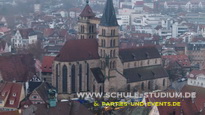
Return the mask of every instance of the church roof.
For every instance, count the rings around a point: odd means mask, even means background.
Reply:
[[[102,26],[109,26],[107,27],[112,26],[118,26],[117,18],[116,17],[115,10],[113,5],[113,1],[111,0],[107,0],[106,5],[104,10],[103,15],[101,19],[100,24]]]
[[[153,46],[147,46],[145,47],[138,47],[134,48],[120,49],[119,54],[119,56],[122,62],[127,62],[136,61],[150,59],[157,58],[161,58],[161,57],[157,49]]]
[[[96,39],[80,39],[76,40],[68,40],[62,48],[59,53],[55,58],[56,61],[69,62],[77,61],[90,60],[95,59],[99,59],[98,50],[98,44]]]
[[[98,83],[103,83],[105,79],[103,78],[105,78],[100,68],[91,68],[91,70],[94,76]]]
[[[83,10],[80,15],[82,17],[95,17],[95,15],[92,10],[90,6],[89,5],[88,3]]]
[[[168,75],[166,71],[162,66],[158,65],[157,66],[153,66],[141,67],[133,68],[125,69],[123,73],[124,77],[126,78],[128,83],[136,82],[141,81],[150,80],[159,78],[168,77]]]

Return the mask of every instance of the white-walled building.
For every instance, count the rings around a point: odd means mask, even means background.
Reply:
[[[17,30],[15,34],[11,40],[12,44],[13,47],[16,48],[26,48],[29,44],[33,44],[37,42],[37,35],[34,31],[33,29],[21,29]]]
[[[117,17],[118,23],[120,26],[125,25],[130,25],[130,15],[118,15]]]
[[[193,86],[204,87],[205,89],[205,71],[203,70],[194,70],[187,76],[188,78],[187,84]]]
[[[175,22],[172,26],[172,37],[176,38],[177,37],[180,35],[185,34],[183,33],[188,32],[188,27],[186,25],[180,24],[177,22]]]

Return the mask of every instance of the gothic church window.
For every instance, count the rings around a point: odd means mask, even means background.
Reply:
[[[72,65],[71,70],[71,90],[73,94],[75,91],[75,65]]]
[[[79,67],[79,91],[82,91],[82,64],[80,64]]]
[[[63,88],[61,89],[63,89],[63,93],[67,93],[67,66],[65,64],[63,67],[63,73],[62,84]]]

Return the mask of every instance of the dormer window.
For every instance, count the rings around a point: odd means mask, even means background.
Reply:
[[[10,105],[12,105],[14,104],[14,100],[10,100],[9,104],[10,102]]]
[[[24,105],[24,108],[28,108],[28,105]]]
[[[13,93],[13,97],[16,97],[16,93]]]
[[[102,29],[102,36],[105,36],[106,34],[106,30],[104,29]]]
[[[146,58],[149,58],[150,57],[148,52],[146,52],[145,56],[146,54]]]

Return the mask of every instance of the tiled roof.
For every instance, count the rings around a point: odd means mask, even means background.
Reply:
[[[113,5],[113,1],[111,0],[107,0],[106,5],[104,9],[103,15],[100,21],[100,25],[103,26],[109,27],[110,26],[118,26],[117,18],[116,17],[115,10]]]
[[[102,72],[100,68],[91,68],[91,70],[94,76],[98,83],[103,83],[105,79],[105,77]]]
[[[150,80],[159,78],[168,77],[168,75],[166,71],[163,67],[159,65],[160,66],[155,66],[139,67],[135,68],[127,69],[124,70],[123,74],[127,80],[128,83],[136,82],[141,81]]]
[[[187,55],[165,55],[167,56],[162,56],[162,59],[167,59],[171,61],[175,61],[180,64],[181,67],[190,67],[191,65],[191,63]]]
[[[156,98],[153,96],[151,97],[150,95],[147,100],[149,102],[180,102],[181,104],[181,106],[157,106],[158,110],[160,115],[199,115],[199,111],[198,111],[196,106],[195,103],[192,103],[192,99],[190,98],[184,98],[186,99],[178,98]],[[168,91],[168,93],[172,93],[175,91]]]
[[[194,99],[194,103],[191,104],[194,104],[196,107],[198,112],[202,111],[200,110],[205,110],[204,106],[205,102],[205,97],[204,99],[205,95],[205,88],[194,86],[186,85],[182,88],[182,92],[196,92],[196,98]],[[194,111],[191,109],[190,107],[190,111]]]
[[[42,69],[41,67],[42,71],[43,72],[52,72],[52,64],[54,60],[55,57],[53,56],[44,56],[42,62]]]
[[[0,27],[0,32],[4,32],[3,33],[11,31],[10,30],[10,29],[6,27]]]
[[[18,108],[20,104],[21,95],[23,87],[24,86],[20,83],[12,83],[6,82],[4,83],[0,83],[0,90],[1,94],[0,95],[0,99],[5,100],[5,104],[4,107],[13,108]],[[12,100],[14,101],[12,105],[10,102]]]
[[[51,87],[52,89],[52,86],[46,82],[42,82],[44,83],[40,83],[42,84],[35,89],[42,99],[46,102],[48,101],[48,91]]]
[[[33,29],[29,28],[30,29],[19,29],[19,31],[23,39],[29,39],[27,38],[31,35],[34,35],[35,33]]]
[[[95,59],[99,59],[98,48],[98,44],[96,39],[81,39],[79,40],[71,40],[67,41],[63,47],[62,48],[60,52],[55,58],[56,61],[63,61],[67,62],[66,61],[70,62],[75,61],[79,61]]]
[[[202,74],[204,74],[205,76],[205,70],[192,70],[189,74],[188,76],[187,74],[187,77],[192,79],[196,79],[197,75]]]
[[[127,49],[120,49],[119,54],[119,56],[123,63],[124,62],[136,61],[143,60],[157,58],[161,58],[161,57],[158,51],[155,47],[151,46],[148,46],[144,47],[131,48]]]
[[[82,17],[95,17],[95,15],[92,10],[90,6],[87,4],[83,10],[80,15]]]
[[[19,81],[24,82],[30,80],[30,78],[32,78],[35,72],[35,62],[32,55],[28,54],[19,54],[17,55],[1,56],[0,59],[0,70],[2,77],[4,81]]]

